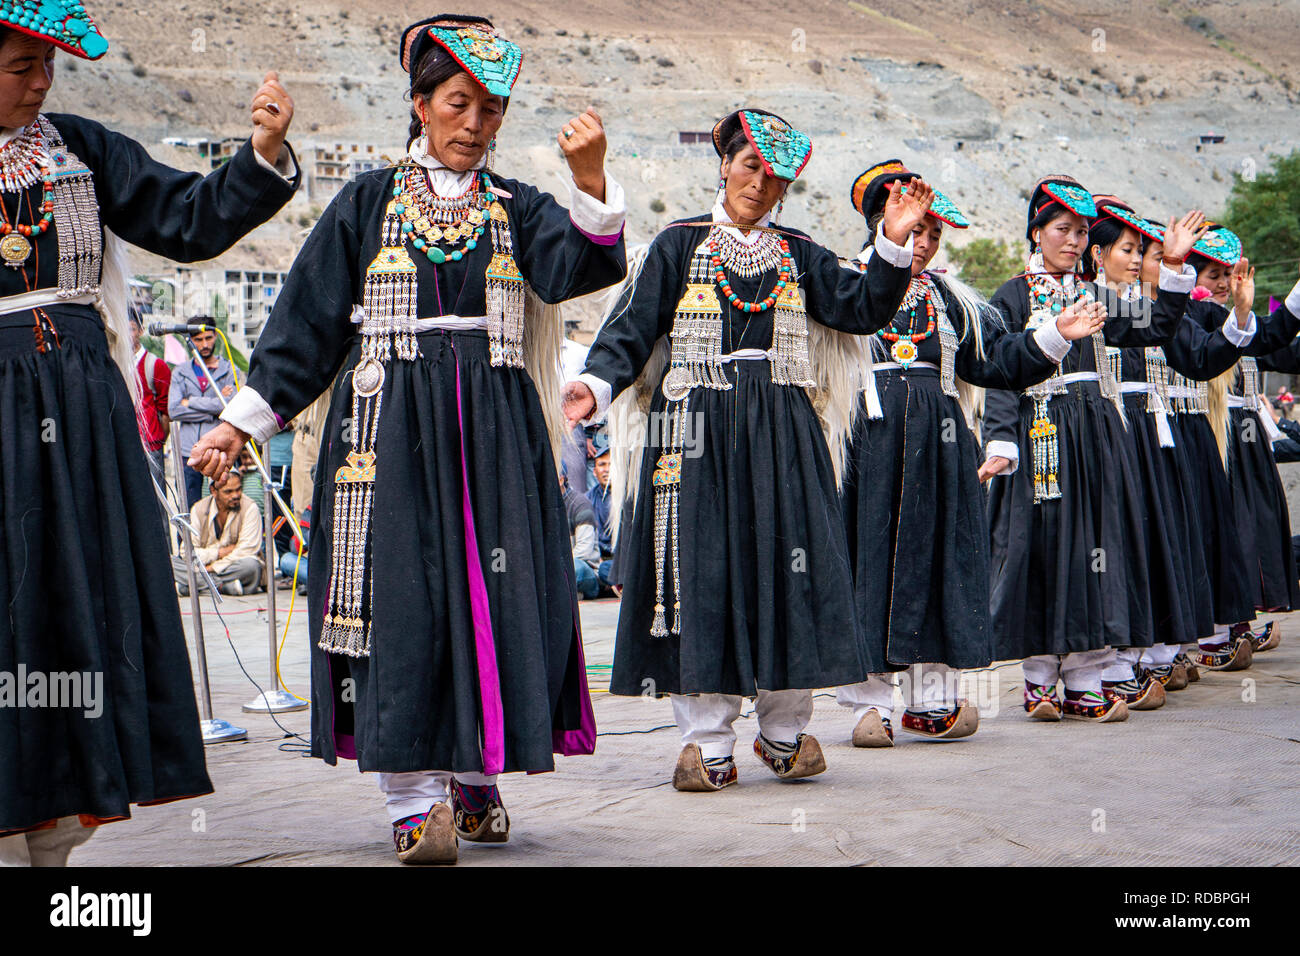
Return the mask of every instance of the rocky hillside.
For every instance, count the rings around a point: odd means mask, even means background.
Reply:
[[[1219,212],[1235,172],[1247,174],[1300,144],[1300,5],[1292,0],[1229,0],[958,3],[912,0],[717,3],[493,2],[480,9],[526,49],[524,68],[501,136],[500,168],[557,191],[561,162],[552,138],[568,115],[593,104],[606,119],[611,148],[610,168],[629,190],[631,239],[645,241],[669,219],[703,210],[711,200],[718,168],[710,145],[678,145],[678,131],[707,131],[721,114],[745,103],[773,109],[810,133],[815,145],[804,188],[787,203],[785,221],[848,253],[861,246],[862,225],[846,199],[851,178],[873,162],[896,155],[929,176],[977,221],[968,235],[1021,236],[1027,192],[1043,173],[1068,172],[1094,190],[1119,193],[1148,215],[1167,215],[1193,205]],[[437,10],[374,0],[262,3],[198,0],[162,5],[97,0],[90,5],[114,48],[94,65],[63,58],[49,107],[91,115],[142,140],[157,156],[179,164],[190,159],[157,143],[165,136],[237,135],[247,128],[247,100],[266,69],[276,68],[297,102],[293,141],[361,140],[387,145],[404,143],[408,108],[394,46],[404,23]],[[312,211],[304,197],[232,255],[252,264],[287,265]],[[1197,150],[1198,136],[1213,131],[1225,141]]]

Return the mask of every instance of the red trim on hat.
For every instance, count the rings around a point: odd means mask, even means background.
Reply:
[[[745,133],[747,139],[762,163],[766,172],[769,177],[785,181],[783,177],[776,176],[771,165],[763,155],[754,138],[743,109],[738,111],[741,128]],[[803,161],[795,171],[794,177],[796,180],[811,158],[812,151],[811,144]],[[770,113],[762,114],[771,116],[783,123],[786,122]],[[794,127],[789,127],[792,131]]]
[[[107,55],[107,49],[98,57],[93,58],[89,56],[79,47],[75,47],[59,40],[50,35],[22,27],[4,20],[0,20],[0,25],[19,33],[27,35],[39,40],[47,42],[81,59],[93,62]]]

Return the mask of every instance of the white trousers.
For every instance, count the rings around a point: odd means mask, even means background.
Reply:
[[[1113,648],[1103,667],[1101,680],[1111,682],[1121,682],[1135,679],[1136,675],[1135,670],[1137,665],[1143,658],[1143,649],[1134,647]]]
[[[1213,635],[1199,639],[1199,646],[1202,647],[1225,644],[1229,641],[1230,630],[1228,626],[1222,625],[1216,625],[1215,630]]]
[[[1145,649],[1141,655],[1141,663],[1149,667],[1158,667],[1172,664],[1175,658],[1182,650],[1184,645],[1178,644],[1163,644],[1156,644],[1149,648]]]
[[[912,664],[903,674],[903,695],[906,708],[916,712],[954,708],[957,703],[961,671],[939,663]],[[855,720],[861,720],[869,710],[875,709],[883,719],[892,720],[895,698],[896,673],[873,674],[867,681],[843,686],[837,689],[837,703],[853,710]]]
[[[35,831],[0,838],[0,867],[65,867],[72,849],[88,840],[96,828],[87,828],[82,826],[77,816],[60,818],[54,828]]]
[[[1074,652],[1063,655],[1039,655],[1027,658],[1021,664],[1026,681],[1044,686],[1055,686],[1059,680],[1063,682],[1066,689],[1073,692],[1102,692],[1102,674],[1112,650],[1108,647],[1084,652]]]
[[[676,722],[682,734],[683,747],[693,743],[699,746],[705,760],[733,756],[737,736],[733,723],[740,715],[744,697],[719,694],[704,694],[688,696],[673,694],[671,698]],[[811,720],[813,708],[812,692],[808,690],[758,691],[754,704],[759,733],[774,742],[793,743]]]
[[[433,805],[447,800],[452,776],[466,786],[494,786],[498,776],[478,773],[454,773],[447,771],[423,771],[398,773],[379,773],[379,787],[385,795],[387,809],[391,822],[395,823],[410,816],[428,812]]]

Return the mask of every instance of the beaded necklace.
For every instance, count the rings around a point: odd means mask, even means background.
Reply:
[[[751,247],[718,230],[713,230],[708,239],[710,262],[715,282],[725,295],[730,305],[745,313],[763,312],[773,307],[790,281],[793,271],[788,243],[784,238],[768,233],[763,235]],[[724,269],[724,265],[741,276],[750,277],[763,274],[775,266],[779,267],[777,282],[767,297],[761,301],[750,302],[740,299],[734,292]],[[779,250],[779,260],[775,256]]]
[[[0,150],[0,190],[21,194],[38,181],[43,181],[42,200],[38,210],[39,218],[31,225],[16,222],[22,207],[21,201],[12,224],[4,204],[0,203],[0,257],[10,268],[20,269],[30,257],[33,248],[30,239],[45,232],[54,218],[54,188],[49,156],[39,124],[33,124]]]
[[[466,190],[459,197],[441,198],[432,191],[420,167],[411,166],[399,172],[393,191],[397,213],[402,218],[401,230],[403,237],[435,264],[441,264],[449,260],[458,261],[475,248],[486,230],[488,221],[487,212],[495,198],[486,174],[474,173]],[[461,240],[465,243],[463,249],[454,248]],[[439,243],[447,243],[448,249],[439,248]]]
[[[877,331],[877,335],[886,342],[892,343],[890,352],[893,360],[906,370],[916,360],[918,353],[917,345],[933,335],[937,327],[937,317],[931,280],[924,273],[912,279],[899,311],[899,315],[906,311],[909,317],[906,330],[899,330],[896,324],[897,316],[892,320],[889,328]],[[914,332],[918,308],[923,302],[928,323],[924,332]]]

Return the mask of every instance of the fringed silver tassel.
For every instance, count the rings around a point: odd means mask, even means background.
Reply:
[[[1259,375],[1257,361],[1252,357],[1243,357],[1238,361],[1242,380],[1242,396],[1244,400],[1245,407],[1253,411],[1258,411],[1261,406],[1259,399]]]
[[[774,307],[771,379],[774,384],[813,387],[816,383],[811,374],[811,366],[808,351],[808,337],[807,318],[797,284],[792,277],[782,290]]]
[[[1192,410],[1199,414],[1209,415],[1209,382],[1201,381],[1194,384],[1196,396],[1194,400],[1194,405]]]
[[[721,348],[723,328],[723,315],[709,270],[708,258],[698,250],[692,260],[686,288],[677,306],[672,329],[670,333],[671,347],[670,367],[662,385],[665,396],[672,402],[682,400],[692,388],[699,387],[726,390],[732,387],[725,375],[721,361]]]
[[[67,297],[98,292],[102,265],[103,243],[99,213],[92,172],[75,154],[68,150],[56,128],[42,115],[39,122],[53,177],[54,224],[59,240],[58,279],[60,296]]]
[[[946,304],[942,296],[936,290],[931,301],[934,302],[937,314],[937,327],[941,350],[940,375],[941,390],[947,396],[955,399],[959,397],[955,374],[955,363],[959,345],[958,336],[948,316]]]
[[[1049,417],[1049,395],[1035,396],[1035,411],[1030,433],[1033,455],[1034,477],[1034,503],[1062,497],[1058,480],[1059,458],[1057,427]]]
[[[656,581],[656,598],[650,633],[654,638],[680,635],[681,621],[678,514],[683,454],[683,432],[690,393],[683,402],[671,402],[666,409],[667,441],[661,431],[657,444],[664,449],[658,460],[652,479],[654,494],[654,538]],[[667,589],[665,566],[670,562],[672,596],[674,600],[671,621],[667,617],[666,599]],[[655,441],[653,433],[648,440]]]
[[[515,262],[506,211],[500,202],[493,202],[489,211],[490,227],[493,245],[493,255],[486,273],[485,295],[491,366],[523,368],[525,288],[523,277]]]

